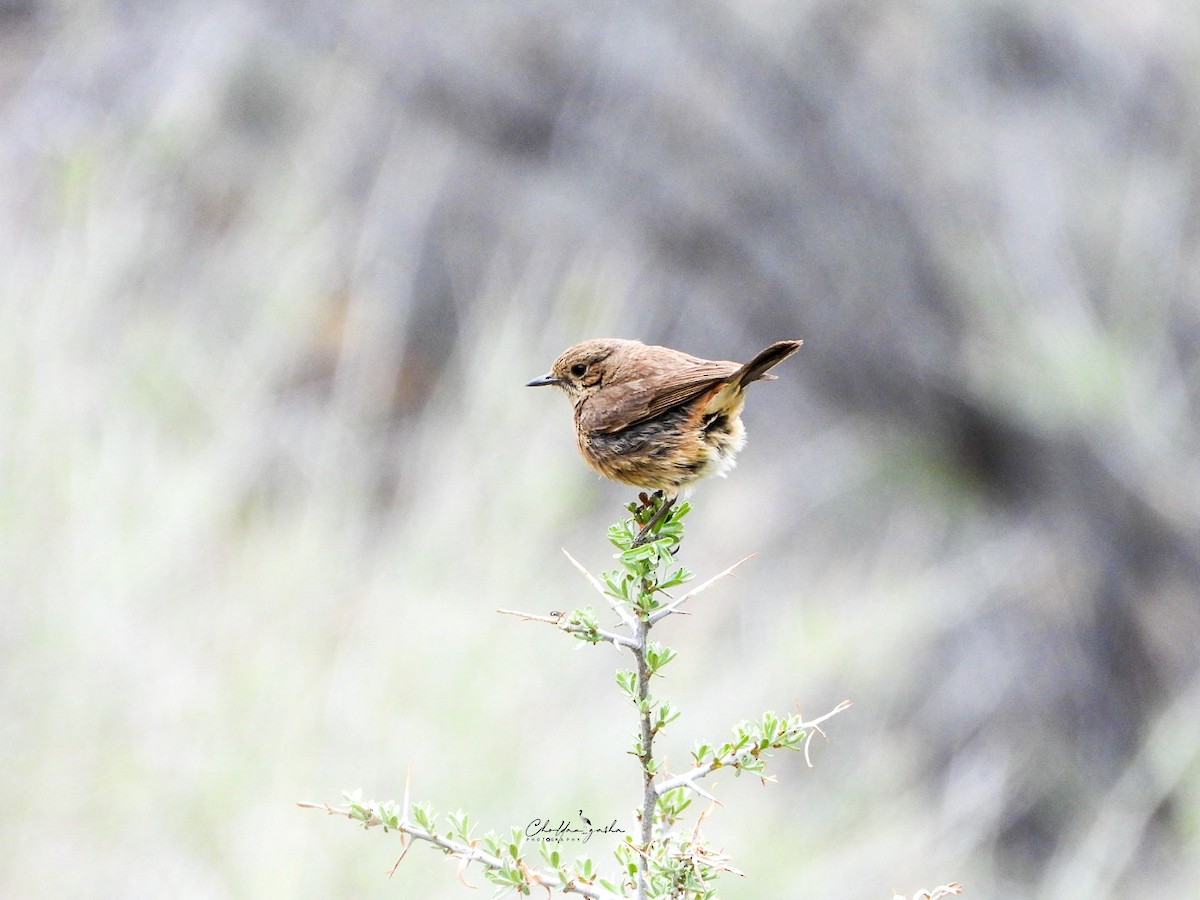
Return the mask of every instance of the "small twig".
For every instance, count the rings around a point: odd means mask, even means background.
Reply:
[[[659,783],[655,788],[657,795],[661,796],[669,791],[682,786],[694,791],[702,796],[711,799],[711,795],[699,788],[696,782],[706,777],[717,769],[732,765],[742,755],[737,751],[733,751],[701,765],[692,767],[689,771]],[[808,732],[805,741],[805,752],[807,761],[807,745],[814,731],[820,731],[819,724],[851,706],[851,702],[847,700],[840,703],[832,710],[810,722],[801,722],[798,727]]]
[[[631,544],[631,548],[639,547],[657,538],[662,524],[674,506],[678,498],[678,494],[668,499],[664,499],[658,510],[643,526]],[[659,496],[663,495],[660,490]]]
[[[700,812],[692,831],[691,842],[693,846],[700,847],[701,843],[701,826],[703,821],[713,812],[714,806],[722,806],[719,802],[714,799],[708,808]],[[709,854],[708,862],[724,872],[745,878],[744,873],[730,865],[728,859],[721,854]]]
[[[456,857],[480,862],[491,868],[500,868],[504,865],[502,860],[478,848],[431,833],[404,820],[392,828],[401,834],[417,840],[423,840],[440,847]],[[322,810],[331,815],[339,815],[352,819],[356,818],[347,810],[333,807],[326,803],[298,802],[297,807]],[[381,826],[383,821],[374,815],[364,820],[360,820],[365,827]]]
[[[610,595],[598,580],[563,547],[562,552],[575,568],[582,573],[592,586],[605,600],[609,605],[619,616],[624,624],[632,630],[636,630],[637,621],[635,616],[630,612],[623,602]]]
[[[401,863],[413,845],[412,841],[406,842],[404,840],[405,835],[402,835],[402,851],[400,855],[393,866],[389,871],[388,875],[389,879],[393,878]]]
[[[477,861],[488,868],[499,869],[505,866],[501,859],[474,846],[440,836],[410,823],[406,819],[391,828],[401,834],[413,839],[426,841],[445,850],[448,854],[465,862]],[[597,900],[608,900],[614,896],[608,892],[572,882],[564,883],[555,876],[529,870],[531,881],[565,893],[572,893]],[[349,810],[335,808],[326,803],[298,802],[297,807],[322,810],[329,814],[355,819]],[[365,820],[360,820],[364,826],[371,827],[384,824],[374,815]]]
[[[757,555],[756,553],[752,553],[721,572],[713,576],[696,588],[678,598],[672,600],[649,615],[648,621],[653,624],[666,616],[676,612],[681,605],[692,599],[721,579],[732,575],[737,568]]]
[[[804,725],[809,731],[804,743],[804,755],[806,764],[809,768],[813,768],[809,752],[809,747],[811,743],[813,734],[818,733],[828,741],[828,739],[824,732],[818,725],[840,712],[852,706],[852,701],[848,700],[844,700],[837,705],[833,710],[810,723]]]
[[[514,616],[526,621],[535,621],[553,625],[568,634],[595,634],[602,640],[619,646],[634,647],[637,643],[631,638],[598,628],[592,629],[577,625],[563,623],[564,616],[546,616],[528,613],[521,611],[498,608],[496,613]]]
[[[690,790],[710,801],[711,804],[719,806],[724,806],[713,794],[702,788],[697,783],[693,782],[687,785]]]
[[[685,787],[712,800],[712,795],[697,786],[695,782],[707,776],[717,769],[729,765],[737,758],[738,754],[733,752],[718,760],[713,760],[700,766],[693,767],[684,773],[655,785],[655,791],[658,796],[679,787]]]
[[[471,860],[463,858],[465,859],[461,859],[457,867],[456,876],[461,883],[468,888],[474,889],[477,887],[466,880],[466,870]]]
[[[932,890],[920,890],[912,895],[912,900],[939,900],[944,897],[961,895],[963,891],[963,884],[956,882],[952,882],[937,887]],[[894,892],[893,900],[907,900],[903,896]]]
[[[843,709],[850,709],[854,704],[850,701],[844,700],[819,719],[809,722],[804,727],[809,729],[809,733],[804,739],[804,762],[811,770],[812,766],[812,759],[809,755],[809,746],[812,742],[812,736],[819,733],[828,743],[829,737],[821,729],[821,722],[831,719]]]

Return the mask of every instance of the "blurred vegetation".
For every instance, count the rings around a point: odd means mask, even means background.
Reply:
[[[395,856],[292,805],[351,785],[393,796],[412,766],[415,793],[446,809],[469,805],[485,829],[592,808],[603,818],[631,811],[624,731],[584,728],[622,715],[606,669],[494,614],[495,607],[573,609],[583,592],[558,547],[603,570],[609,551],[595,536],[629,492],[596,480],[576,457],[566,405],[520,387],[567,345],[591,335],[637,337],[712,358],[743,359],[778,337],[806,341],[781,380],[753,389],[746,418],[750,442],[730,480],[705,484],[686,548],[693,561],[761,553],[687,625],[690,653],[670,671],[681,735],[715,731],[762,708],[820,710],[852,698],[816,773],[784,761],[779,787],[722,812],[708,832],[753,878],[722,886],[730,900],[818,891],[859,898],[954,877],[978,897],[1182,896],[1200,880],[1200,301],[1200,10],[1182,0],[1042,4],[1034,0],[603,3],[319,2],[122,3],[0,0],[0,804],[0,896],[449,896],[443,862],[409,856],[402,888],[385,877]],[[788,834],[785,872],[761,836]],[[730,780],[714,789],[728,799],[758,787]]]

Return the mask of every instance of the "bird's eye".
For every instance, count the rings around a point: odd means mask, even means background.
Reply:
[[[572,375],[578,378],[583,376],[587,370],[587,366],[581,363],[577,363],[571,367],[571,371]]]

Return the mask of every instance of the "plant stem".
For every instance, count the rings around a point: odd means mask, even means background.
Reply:
[[[645,900],[647,893],[648,853],[652,836],[653,822],[657,799],[657,793],[654,786],[653,759],[653,731],[649,698],[649,688],[650,672],[647,664],[646,653],[650,624],[644,619],[638,619],[635,635],[636,645],[633,651],[637,661],[638,690],[637,694],[640,713],[640,726],[641,754],[639,758],[643,776],[643,793],[641,823],[641,845],[644,851],[640,857],[637,900]]]

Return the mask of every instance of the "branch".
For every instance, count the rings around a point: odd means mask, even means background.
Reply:
[[[503,862],[500,858],[467,844],[442,837],[405,821],[387,827],[409,837],[429,842],[447,851],[449,854],[468,861],[477,861],[490,868],[502,868]],[[357,819],[349,809],[333,807],[326,803],[298,802],[297,806],[308,809],[320,809],[331,815],[339,815],[362,823],[367,828],[383,825],[383,820],[376,815],[372,815],[365,819]]]
[[[638,761],[642,769],[643,781],[643,791],[641,817],[641,848],[645,851],[650,847],[653,834],[653,826],[657,797],[653,782],[655,771],[654,767],[653,746],[655,731],[651,718],[652,708],[650,701],[649,684],[651,673],[647,658],[647,648],[650,623],[646,620],[637,623],[636,642],[632,649],[637,665],[637,704],[639,711]],[[648,860],[644,852],[639,862],[637,886],[637,900],[646,900],[648,887]]]
[[[707,798],[712,799],[711,795],[699,787],[696,783],[718,769],[731,766],[739,768],[747,755],[757,759],[764,751],[784,748],[785,744],[776,743],[767,745],[755,744],[743,745],[700,765],[694,766],[687,772],[664,781],[655,786],[656,795],[661,796],[671,790],[681,787],[689,789]],[[811,768],[811,762],[808,758],[808,745],[814,733],[822,733],[818,725],[851,706],[851,701],[842,701],[831,711],[809,722],[800,722],[796,728],[805,732],[804,746],[806,760]]]
[[[576,569],[583,574],[592,586],[605,600],[612,609],[616,612],[623,622],[631,631],[635,631],[637,626],[636,618],[621,601],[609,594],[601,583],[563,547],[562,552]]]
[[[732,752],[719,759],[715,759],[700,766],[696,766],[683,774],[662,782],[655,786],[655,790],[658,796],[679,787],[685,787],[711,800],[715,800],[712,795],[700,788],[695,782],[707,776],[717,769],[731,765],[742,753]]]
[[[568,634],[594,634],[602,640],[616,645],[632,648],[636,647],[636,642],[631,638],[598,628],[592,629],[577,625],[563,623],[564,616],[545,616],[514,610],[499,608],[495,611],[500,614],[515,616],[523,620],[541,622],[553,625]]]
[[[719,580],[732,575],[737,568],[758,554],[752,553],[721,572],[713,576],[698,587],[677,599],[673,600],[656,610],[648,616],[648,621],[652,625],[664,617],[677,611],[678,607],[696,596]]]
[[[486,867],[499,870],[505,868],[505,862],[498,857],[469,844],[443,837],[411,823],[405,819],[386,827],[410,838],[426,841],[440,848],[448,854],[467,863],[478,862]],[[610,900],[617,896],[606,891],[573,882],[564,882],[558,877],[527,868],[522,864],[530,885],[541,886],[568,894],[575,894],[595,900]],[[340,815],[361,823],[368,828],[385,824],[382,819],[373,814],[364,819],[355,816],[349,809],[335,808],[326,803],[298,802],[298,807],[322,810],[331,815]]]
[[[809,753],[809,747],[814,733],[818,733],[825,737],[824,731],[818,726],[824,722],[853,705],[850,700],[842,700],[834,709],[809,723],[804,723],[804,727],[809,730],[804,743],[804,752],[806,764],[809,768],[813,768]]]

